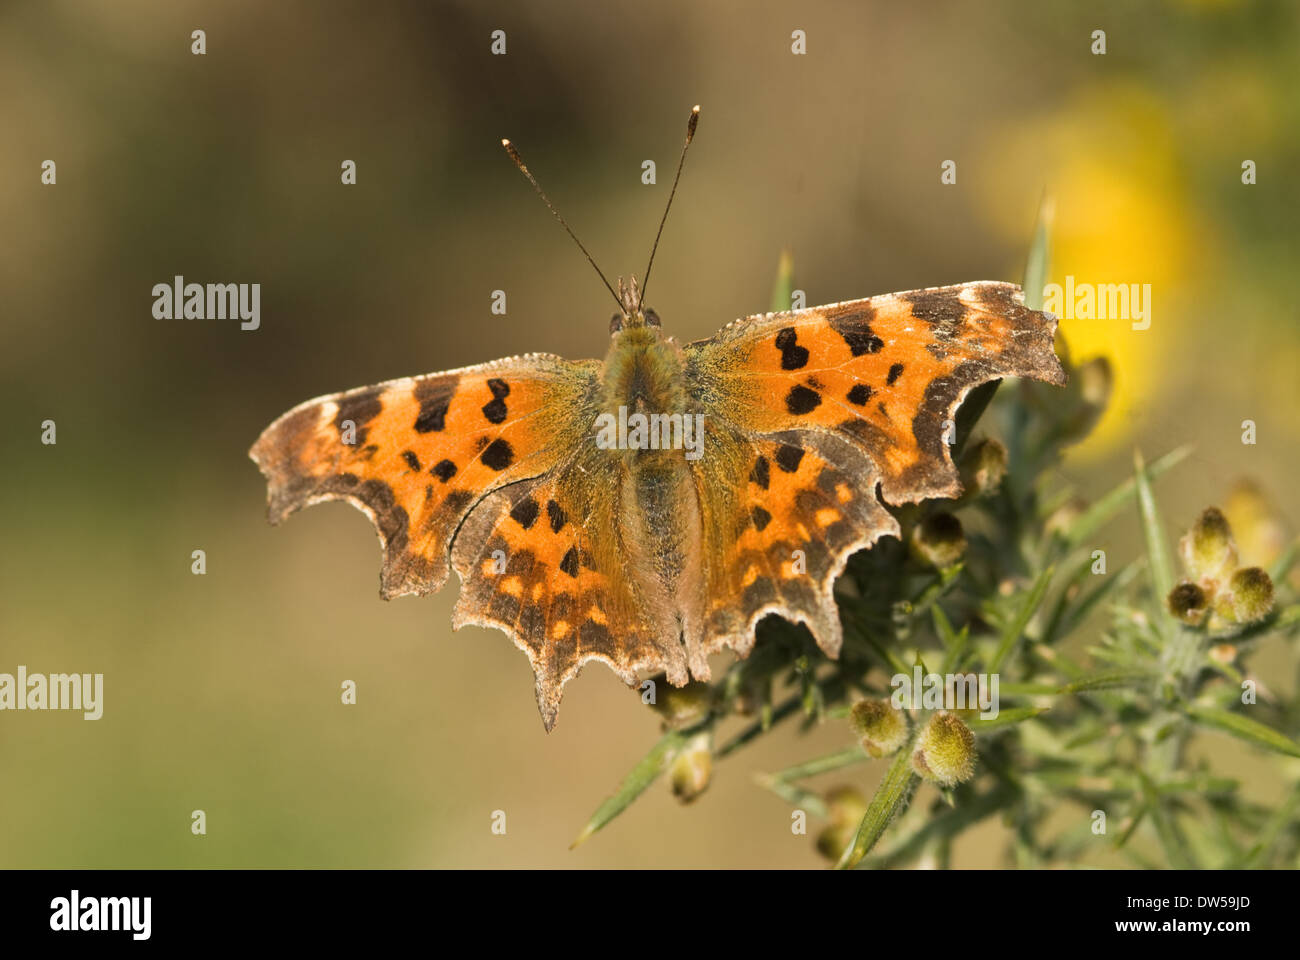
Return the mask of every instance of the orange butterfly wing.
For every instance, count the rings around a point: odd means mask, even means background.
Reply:
[[[687,681],[686,663],[675,633],[656,621],[649,598],[625,566],[629,550],[619,518],[620,462],[597,448],[592,434],[601,363],[572,363],[548,355],[532,355],[445,373],[394,381],[311,400],[286,413],[266,429],[249,453],[269,481],[269,518],[274,524],[301,507],[337,498],[354,504],[375,522],[384,551],[380,591],[385,598],[438,591],[453,564],[463,584],[452,626],[472,624],[501,628],[527,655],[536,675],[538,704],[548,731],[555,723],[562,688],[589,659],[605,662],[629,685],[639,669],[665,669],[677,684]]]
[[[1014,284],[974,283],[895,294],[737,321],[712,338],[686,347],[692,390],[712,419],[709,440],[713,450],[693,466],[703,514],[710,652],[729,645],[743,654],[752,646],[755,623],[768,612],[806,623],[829,655],[837,655],[842,635],[831,589],[849,554],[886,534],[897,535],[898,525],[877,499],[877,485],[885,501],[896,504],[957,495],[961,486],[947,446],[955,409],[972,388],[1000,377],[1023,376],[1062,385],[1066,378],[1053,349],[1055,318],[1023,307]]]
[[[377,527],[384,552],[380,591],[384,597],[436,592],[448,577],[450,543],[462,521],[477,502],[494,489],[553,470],[574,437],[587,429],[584,410],[597,382],[599,363],[571,363],[555,356],[536,354],[443,373],[397,380],[310,400],[283,415],[265,430],[249,452],[269,482],[268,517],[274,525],[299,508],[327,500],[346,500],[366,513]]]
[[[590,660],[602,661],[630,686],[636,683],[638,670],[666,670],[670,680],[680,686],[688,680],[686,661],[675,625],[658,616],[646,583],[628,566],[632,551],[620,513],[621,476],[615,460],[589,442],[574,448],[569,462],[546,476],[498,490],[475,507],[453,543],[453,562],[463,584],[452,621],[456,628],[469,624],[500,628],[527,654],[535,674],[538,705],[547,731],[554,727],[564,685]]]

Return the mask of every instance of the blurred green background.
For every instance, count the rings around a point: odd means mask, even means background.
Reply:
[[[527,662],[498,631],[449,629],[455,588],[422,600],[377,598],[379,550],[366,518],[342,504],[306,511],[274,530],[264,523],[264,483],[245,452],[267,422],[302,399],[348,387],[538,350],[578,358],[605,354],[609,296],[500,150],[508,135],[609,275],[642,271],[691,104],[703,105],[700,128],[658,259],[649,300],[678,339],[704,338],[735,317],[765,309],[779,250],[790,247],[809,304],[975,279],[1019,279],[1040,199],[1055,198],[1053,279],[1153,284],[1152,327],[1134,332],[1126,321],[1065,321],[1063,331],[1078,357],[1105,351],[1116,366],[1115,406],[1061,474],[1088,494],[1127,473],[1134,444],[1153,456],[1190,441],[1197,453],[1159,485],[1171,532],[1247,475],[1294,521],[1300,398],[1295,216],[1300,196],[1300,7],[1282,2],[707,3],[21,2],[0,6],[0,206],[7,236],[0,248],[0,381],[7,429],[0,431],[0,671],[104,672],[104,719],[60,713],[0,713],[0,866],[817,866],[811,837],[791,836],[789,809],[750,777],[848,742],[844,729],[783,730],[717,768],[712,788],[691,808],[678,808],[664,784],[577,852],[567,842],[657,736],[657,720],[599,664],[569,686],[556,733],[543,734]],[[235,321],[154,320],[151,287],[180,273],[193,282],[260,282],[262,329],[243,333]],[[1000,824],[987,824],[954,852],[957,865],[999,865]],[[1113,570],[1139,550],[1130,522],[1104,531]],[[1293,678],[1269,673],[1269,653],[1255,662],[1266,681],[1288,690]],[[207,836],[190,835],[190,810],[207,812]],[[340,682],[358,683],[358,705],[340,706]],[[507,316],[489,313],[492,290],[508,292]],[[507,55],[489,54],[492,30],[507,31]],[[191,30],[206,30],[207,55],[191,55]],[[44,419],[57,421],[57,446],[39,443]],[[192,550],[207,551],[207,575],[190,574]],[[957,161],[957,185],[940,185],[942,161]],[[340,184],[340,163],[356,161],[358,185]],[[1240,443],[1241,420],[1257,422],[1258,444]],[[1091,55],[1092,30],[1106,30],[1108,54]],[[658,162],[658,185],[641,184],[643,160]],[[57,161],[57,186],[39,183],[45,159]],[[791,54],[792,30],[807,31],[807,55]],[[1258,164],[1258,185],[1240,183],[1244,159]],[[1210,739],[1231,775],[1235,747]],[[496,809],[507,812],[506,836],[489,831]],[[1271,799],[1279,787],[1263,772],[1256,787]]]

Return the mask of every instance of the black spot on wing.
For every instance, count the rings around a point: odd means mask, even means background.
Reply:
[[[417,432],[422,433],[441,431],[445,428],[445,419],[450,400],[449,396],[422,401],[420,412],[413,427]]]
[[[455,515],[461,514],[474,499],[473,494],[465,490],[451,490],[445,495],[440,509]]]
[[[804,455],[804,449],[783,443],[775,455],[776,463],[784,472],[793,473],[797,471]]]
[[[504,380],[497,378],[492,378],[487,381],[487,385],[492,394],[494,399],[482,407],[483,414],[492,424],[500,424],[507,418],[508,410],[504,399],[510,394],[510,387]]]
[[[770,471],[769,462],[766,457],[760,455],[757,460],[749,478],[749,480],[765,490],[769,488],[770,480]]]
[[[439,378],[417,383],[413,395],[420,405],[420,410],[414,425],[417,432],[425,433],[443,430],[449,405],[457,389],[458,378]]]
[[[611,636],[606,626],[588,618],[581,625],[578,629],[578,644],[584,651],[599,652],[610,656],[614,651]]]
[[[800,383],[791,388],[786,397],[785,401],[788,412],[794,415],[805,415],[818,407],[821,402],[821,397],[817,392],[806,387]]]
[[[486,447],[480,456],[481,461],[495,471],[503,471],[514,462],[514,451],[510,444],[502,438],[497,438]]]
[[[890,368],[888,372],[886,382],[888,386],[893,386],[904,371],[904,365],[901,363],[894,363]]]
[[[456,474],[457,470],[455,463],[448,459],[443,459],[429,471],[445,484]]]
[[[870,323],[874,313],[869,306],[862,306],[850,314],[829,317],[828,323],[845,341],[854,357],[877,352],[883,347],[883,341],[871,332]]]
[[[797,335],[794,327],[787,327],[777,332],[775,339],[775,345],[782,355],[781,365],[784,370],[799,370],[807,364],[809,357],[809,350],[797,344]]]
[[[579,553],[576,547],[570,547],[562,559],[560,565],[560,570],[572,578],[577,578],[579,570]]]
[[[345,429],[345,422],[351,421],[355,428],[355,444],[360,445],[365,443],[367,432],[365,426],[382,412],[382,403],[376,393],[369,392],[340,400],[334,422],[341,435]]]
[[[402,456],[411,470],[417,471],[421,470],[421,465],[417,455],[413,451],[407,450],[402,452]]]
[[[771,522],[772,516],[767,510],[760,506],[754,506],[751,512],[751,516],[755,529],[760,532]]]
[[[909,303],[915,317],[931,325],[936,336],[941,339],[948,339],[955,335],[967,316],[967,308],[960,298],[961,287],[947,289],[915,292],[901,298]]]
[[[529,529],[536,521],[540,511],[537,501],[531,497],[526,497],[514,505],[510,512],[510,516],[525,530]]]
[[[858,406],[862,406],[866,404],[871,397],[873,392],[872,388],[868,384],[858,383],[847,394],[846,399],[851,403]]]
[[[560,532],[567,522],[567,516],[563,509],[553,500],[548,500],[546,508],[552,531],[556,533]]]

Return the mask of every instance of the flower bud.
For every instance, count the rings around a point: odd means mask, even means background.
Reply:
[[[1230,582],[1232,610],[1233,618],[1240,623],[1251,623],[1261,620],[1271,612],[1274,604],[1274,588],[1270,577],[1262,568],[1251,567],[1238,570],[1233,575]]]
[[[1005,447],[996,439],[984,438],[968,449],[962,460],[960,471],[961,481],[966,494],[973,497],[980,497],[996,491],[1006,473],[1007,463],[1007,452]]]
[[[1081,397],[1086,404],[1099,410],[1104,409],[1109,403],[1114,379],[1109,360],[1103,356],[1097,356],[1083,362],[1076,368],[1075,373]]]
[[[1176,617],[1191,626],[1198,626],[1203,622],[1208,611],[1209,598],[1205,590],[1195,583],[1183,581],[1172,589],[1167,598],[1168,609]]]
[[[1060,428],[1065,440],[1078,440],[1088,435],[1095,426],[1108,405],[1113,385],[1113,376],[1109,361],[1103,357],[1093,357],[1076,366],[1071,375],[1070,392],[1065,401],[1064,412]]]
[[[1194,526],[1180,542],[1180,551],[1183,561],[1192,577],[1199,580],[1221,580],[1235,567],[1237,558],[1236,548],[1227,520],[1218,508],[1211,507],[1204,510]]]
[[[1046,533],[1062,536],[1066,536],[1087,507],[1087,502],[1078,497],[1072,497],[1056,508],[1045,520],[1044,526]]]
[[[825,796],[829,825],[820,832],[816,841],[817,850],[825,857],[833,861],[838,861],[847,847],[853,842],[868,807],[867,802],[860,792],[853,787],[841,786],[829,792]]]
[[[711,778],[712,760],[710,736],[706,733],[692,738],[678,753],[672,763],[670,774],[672,792],[681,803],[688,803],[696,799],[707,787]]]
[[[913,769],[925,779],[945,787],[950,787],[970,779],[974,775],[975,743],[974,735],[967,725],[952,713],[942,711],[933,714],[920,735],[912,760]]]
[[[1242,562],[1268,567],[1272,565],[1282,553],[1287,541],[1286,530],[1275,506],[1258,484],[1249,480],[1239,480],[1227,496],[1223,511],[1229,522]]]
[[[681,687],[675,687],[668,684],[661,675],[655,679],[659,693],[653,707],[662,717],[665,728],[680,730],[687,729],[703,721],[708,716],[712,701],[712,690],[709,684],[692,681]]]
[[[941,569],[948,569],[959,561],[966,548],[966,541],[961,523],[953,514],[945,512],[935,512],[926,517],[914,528],[910,540],[913,554],[921,563]]]
[[[874,759],[892,755],[906,742],[908,734],[908,722],[902,710],[896,709],[888,699],[865,699],[854,703],[850,711],[850,725],[866,753]]]
[[[1211,660],[1222,665],[1229,665],[1235,660],[1238,654],[1238,650],[1236,646],[1226,643],[1215,644],[1208,652],[1208,655]]]
[[[747,717],[755,715],[772,702],[772,680],[770,676],[757,677],[745,675],[734,694],[732,706],[736,714]]]

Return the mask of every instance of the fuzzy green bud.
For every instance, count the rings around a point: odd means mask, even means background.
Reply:
[[[1240,623],[1251,623],[1261,620],[1272,611],[1274,603],[1274,588],[1270,577],[1262,568],[1251,567],[1238,570],[1233,575],[1230,582],[1233,618]]]
[[[966,541],[961,523],[953,514],[945,512],[935,512],[926,517],[913,529],[910,542],[914,556],[922,563],[941,569],[948,569],[959,561],[966,548]]]
[[[852,787],[842,786],[829,791],[824,798],[827,809],[829,825],[819,833],[816,842],[818,852],[831,861],[838,861],[847,847],[853,842],[868,807],[866,800],[860,792]]]
[[[674,759],[670,771],[671,788],[675,797],[682,803],[690,803],[702,794],[711,781],[712,755],[710,738],[706,733],[691,739],[679,752]]]
[[[888,699],[863,699],[852,705],[849,717],[850,725],[866,753],[874,759],[892,755],[906,742],[908,734],[908,722],[902,710],[896,709]]]
[[[654,678],[658,692],[653,708],[663,717],[664,727],[668,729],[684,730],[696,725],[708,717],[712,702],[712,690],[709,684],[692,681],[681,687],[673,687],[661,676]]]
[[[1176,617],[1189,625],[1196,626],[1203,622],[1208,611],[1209,597],[1204,589],[1197,584],[1184,580],[1172,589],[1167,598],[1168,609]]]
[[[933,714],[921,733],[912,758],[913,768],[921,777],[944,787],[950,787],[970,779],[974,773],[974,762],[976,754],[974,734],[964,722],[952,713],[943,711]]]
[[[969,448],[962,460],[960,474],[964,490],[969,496],[976,497],[984,496],[996,491],[1006,473],[1007,463],[1007,450],[997,439],[985,438]]]
[[[1180,551],[1183,561],[1192,577],[1201,580],[1221,580],[1235,567],[1237,560],[1237,551],[1228,522],[1221,511],[1215,507],[1205,509],[1194,526],[1180,542]]]

